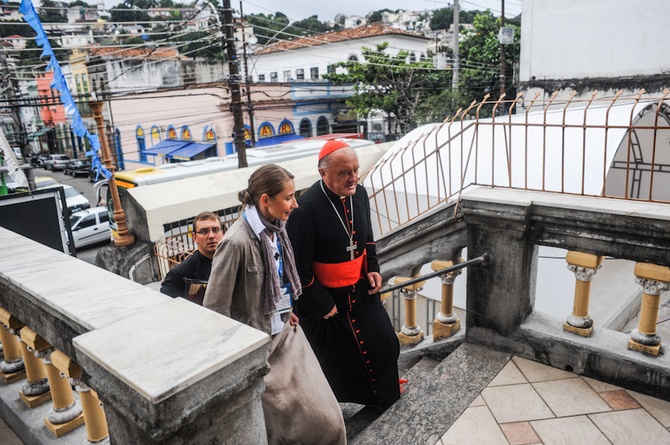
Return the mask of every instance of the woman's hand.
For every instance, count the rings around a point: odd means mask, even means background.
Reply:
[[[332,317],[338,313],[337,308],[335,305],[332,310],[322,318],[327,319]]]
[[[299,317],[295,314],[292,311],[290,314],[289,322],[290,326],[295,327],[299,324]]]

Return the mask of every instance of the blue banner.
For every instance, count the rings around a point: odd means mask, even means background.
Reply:
[[[55,56],[38,15],[35,10],[31,0],[21,0],[19,11],[24,17],[24,19],[36,33],[36,44],[44,49],[40,58],[48,57],[46,71],[53,70],[54,78],[51,87],[60,92],[61,100],[63,102],[66,114],[70,118],[72,122],[70,126],[77,137],[86,137],[89,141],[92,148],[90,151],[86,152],[86,156],[90,157],[92,162],[92,167],[96,172],[96,181],[101,173],[108,179],[111,177],[111,172],[103,166],[98,155],[100,148],[100,142],[97,135],[91,134],[86,127],[78,110],[60,66]],[[8,0],[3,0],[6,4]]]

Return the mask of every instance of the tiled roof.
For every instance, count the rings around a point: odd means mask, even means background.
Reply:
[[[394,28],[379,22],[375,22],[370,24],[354,28],[345,29],[345,30],[297,38],[289,41],[281,41],[255,51],[255,55],[267,54],[281,51],[299,49],[299,48],[366,38],[387,35],[399,35],[428,40],[428,38],[415,33]]]
[[[89,47],[91,56],[97,56],[113,58],[142,58],[155,60],[164,59],[178,59],[183,57],[179,55],[179,51],[174,48],[141,49],[138,48],[132,49],[108,48],[98,47]]]

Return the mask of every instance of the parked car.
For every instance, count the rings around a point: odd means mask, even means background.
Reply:
[[[47,188],[55,186],[59,184],[54,178],[47,176],[38,176],[34,178],[35,184],[35,189],[38,190]]]
[[[74,188],[68,185],[60,184],[55,186],[45,187],[42,188],[52,188],[63,187],[65,195],[66,201],[66,205],[71,215],[81,210],[88,209],[90,206],[90,202],[79,192]]]
[[[30,160],[31,164],[35,167],[43,167],[44,165],[44,161],[48,158],[49,154],[49,153],[45,151],[42,151],[38,153],[33,155]]]
[[[95,207],[71,214],[70,219],[70,225],[73,237],[73,242],[76,249],[86,246],[111,240],[111,232],[108,219],[107,207]]]
[[[68,162],[65,166],[63,170],[64,174],[70,174],[74,176],[80,175],[88,175],[92,165],[90,160],[86,159],[86,160],[76,159]]]
[[[43,167],[48,170],[62,170],[66,164],[71,160],[67,155],[59,154],[51,154],[43,163]]]

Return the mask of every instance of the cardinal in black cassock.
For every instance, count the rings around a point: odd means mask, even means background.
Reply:
[[[287,229],[295,254],[297,268],[303,287],[303,295],[296,301],[295,311],[338,401],[359,403],[386,409],[400,397],[397,361],[399,354],[399,343],[389,318],[381,303],[378,291],[381,286],[381,277],[370,219],[370,210],[367,192],[358,182],[358,159],[353,149],[343,141],[327,141],[319,155],[319,171],[322,178],[298,199],[299,207],[293,211],[288,221]]]

